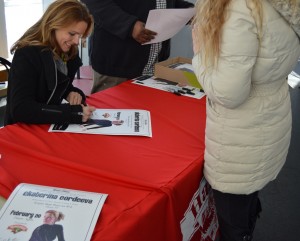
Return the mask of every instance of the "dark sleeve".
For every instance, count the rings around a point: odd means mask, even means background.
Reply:
[[[46,81],[43,77],[42,70],[42,66],[38,57],[32,53],[21,51],[16,51],[12,64],[12,66],[10,70],[8,92],[8,111],[14,122],[19,122],[36,124],[69,123],[82,123],[82,116],[78,115],[78,112],[82,112],[82,108],[81,105],[73,105],[73,106],[65,104],[61,105],[47,105],[47,100],[49,97],[49,91],[46,86]]]
[[[182,0],[175,0],[175,8],[190,8],[194,7],[194,4],[190,2]]]
[[[70,66],[68,61],[68,76],[70,79],[71,80],[64,96],[62,96],[66,99],[70,92],[75,92],[79,93],[82,97],[82,104],[85,104],[86,102],[86,97],[84,93],[81,89],[78,88],[73,86],[73,82],[75,78],[75,76],[80,67],[83,65],[81,58],[80,58],[78,54],[73,61],[72,59],[72,63]]]
[[[29,240],[30,241],[38,241],[37,232],[36,234],[36,229],[35,229],[32,234]]]
[[[95,29],[100,27],[111,34],[116,36],[122,39],[124,39],[131,35],[132,30],[133,26],[138,19],[137,17],[126,12],[112,0],[81,0],[86,4],[94,18],[95,24]]]
[[[65,241],[63,231],[63,226],[61,225],[57,225],[57,235],[58,241]]]
[[[46,235],[43,229],[43,226],[45,225],[42,225],[38,227],[32,232],[32,235],[30,239],[29,240],[29,241],[33,241],[46,240],[46,236],[44,235]]]

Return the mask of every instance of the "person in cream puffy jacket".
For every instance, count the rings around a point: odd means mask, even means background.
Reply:
[[[296,65],[300,52],[299,38],[295,32],[299,27],[299,0],[288,0],[284,1],[268,0],[201,0],[196,3],[197,12],[193,24],[193,45],[194,49],[193,66],[195,73],[207,96],[206,144],[205,155],[204,174],[213,189],[216,205],[222,241],[251,240],[257,216],[261,210],[257,192],[271,181],[275,179],[285,162],[289,147],[292,126],[290,98],[287,77]]]

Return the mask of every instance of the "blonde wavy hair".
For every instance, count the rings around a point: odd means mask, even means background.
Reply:
[[[197,45],[200,46],[200,53],[202,54],[204,66],[216,67],[218,59],[220,52],[220,44],[222,36],[222,28],[226,20],[228,8],[232,0],[198,0],[195,5],[196,11],[196,15],[193,20],[193,27],[196,34],[194,35]],[[250,9],[253,17],[257,26],[259,35],[261,34],[262,28],[262,24],[263,14],[261,0],[245,0],[249,9]]]
[[[53,210],[49,210],[44,213],[47,214],[47,213],[51,214],[55,217],[56,221],[59,221],[64,219],[65,215],[61,212],[60,212]]]
[[[43,46],[47,47],[52,50],[56,59],[62,54],[59,46],[56,40],[55,35],[55,30],[59,29],[64,28],[74,23],[83,21],[87,23],[87,28],[85,32],[82,37],[85,38],[91,33],[93,25],[93,18],[85,4],[77,0],[57,0],[51,3],[43,15],[33,26],[28,29],[20,39],[13,44],[10,50],[12,54],[19,48],[27,46]],[[73,45],[72,46],[68,54],[68,58],[71,59],[78,53],[78,47]]]

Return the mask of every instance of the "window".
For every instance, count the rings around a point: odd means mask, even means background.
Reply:
[[[5,13],[7,40],[8,51],[14,42],[23,35],[25,31],[37,21],[41,16],[43,12],[42,1],[43,0],[4,0]]]
[[[42,15],[45,10],[53,0],[0,0],[0,56],[11,59],[10,49],[14,42],[18,40],[30,26],[37,22]],[[87,47],[83,47],[83,49],[80,55],[82,58],[84,65],[88,65],[89,63]],[[81,51],[81,45],[80,48]]]
[[[51,0],[0,0],[0,42],[2,47],[0,47],[0,55],[6,57],[11,58],[9,51],[12,45],[17,39],[21,37],[24,32],[37,21],[41,17],[46,6],[48,6]]]

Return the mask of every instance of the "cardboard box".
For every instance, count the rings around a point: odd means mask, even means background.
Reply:
[[[155,64],[154,76],[158,78],[164,79],[179,83],[185,85],[189,85],[201,89],[201,86],[197,80],[196,76],[193,71],[192,68],[192,60],[188,58],[180,57],[174,57],[176,58],[171,58],[161,62]]]

